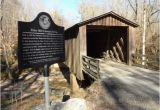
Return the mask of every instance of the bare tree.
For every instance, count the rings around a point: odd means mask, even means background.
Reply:
[[[79,12],[81,16],[81,21],[83,21],[91,18],[99,15],[103,13],[104,13],[103,7],[96,4],[96,2],[94,0],[90,1],[92,0],[88,0],[86,1],[82,0],[79,8]]]
[[[129,4],[132,9],[134,13],[134,21],[137,21],[138,11],[138,1],[136,0],[134,0],[134,4],[131,0],[128,0]]]
[[[158,26],[160,22],[159,20],[160,18],[159,14],[160,12],[160,7],[159,9],[160,3],[159,4],[158,0],[145,0],[141,1],[133,0],[127,0],[130,6],[134,13],[136,22],[140,24],[139,29],[138,36],[136,38],[136,47],[138,51],[144,55],[149,55],[154,54],[154,55],[158,54],[159,49],[159,45],[155,42],[159,41],[159,35],[160,37],[158,30],[159,32]],[[146,58],[142,57],[143,60],[146,60],[144,59]],[[144,62],[141,63],[144,65]],[[143,37],[140,37],[141,36]],[[140,42],[141,41],[143,42]]]
[[[2,56],[1,63],[5,64],[7,66],[6,70],[6,74],[7,72],[10,79],[13,79],[12,75],[13,73],[12,68],[14,67],[12,66],[17,67],[17,46],[18,34],[18,30],[17,25],[18,21],[28,21],[33,20],[34,15],[38,15],[37,14],[40,10],[43,7],[37,8],[36,5],[32,6],[31,3],[31,1],[34,5],[35,3],[40,5],[41,1],[42,0],[37,0],[39,1],[37,3],[30,0],[30,2],[26,2],[26,0],[1,0],[0,3],[1,3],[0,8],[0,30],[1,48],[1,52]],[[15,73],[14,74],[15,76]]]
[[[1,45],[3,58],[5,59],[5,62],[7,66],[7,72],[10,79],[12,79],[12,77],[10,69],[10,65],[15,61],[12,60],[15,60],[13,54],[13,50],[12,48],[16,45],[14,45],[16,41],[17,38],[15,37],[17,36],[16,33],[16,22],[17,16],[19,13],[19,7],[20,5],[18,1],[17,0],[11,1],[7,0],[9,1],[2,0],[1,3],[1,20],[0,24],[1,30]]]
[[[62,20],[64,20],[63,16],[58,13],[61,13],[57,10],[54,10],[51,14],[52,18],[57,25],[61,25],[62,26],[64,21]]]

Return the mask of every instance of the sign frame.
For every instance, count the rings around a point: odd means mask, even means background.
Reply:
[[[20,70],[28,68],[34,68],[43,67],[46,63],[49,67],[49,65],[56,63],[64,62],[65,60],[65,44],[64,31],[64,27],[56,25],[53,21],[51,17],[48,13],[42,12],[37,15],[37,16],[34,20],[30,22],[26,22],[18,21],[18,66]],[[39,59],[37,59],[37,63],[32,63],[31,64],[32,60],[24,60],[25,56],[24,53],[25,55],[24,48],[25,48],[24,44],[27,45],[27,43],[33,41],[29,38],[32,38],[36,41],[33,37],[35,37],[34,34],[35,33],[44,33],[44,37],[43,35],[44,39],[46,35],[45,34],[53,34],[52,37],[53,37],[53,43],[51,47],[53,47],[52,50],[55,55],[52,54],[52,52],[50,52],[50,58],[52,55],[52,60],[48,61],[40,61],[40,60],[44,59],[39,57],[42,57],[36,53],[36,54]],[[57,34],[61,35],[59,39],[62,40],[61,45],[62,52],[58,54],[56,54],[56,52],[54,49],[54,43],[57,41],[55,40],[54,39]],[[25,53],[30,57],[28,58],[35,60],[36,57],[32,57],[32,55],[32,53],[36,52],[32,50],[33,48],[34,45],[30,47],[28,47],[30,50],[28,50],[30,52],[31,54],[29,54]],[[40,46],[37,45],[38,49],[41,49]],[[27,32],[31,34],[25,34],[25,32],[27,33]],[[24,38],[28,39],[30,40],[24,40]],[[55,46],[56,48],[58,44],[55,44]],[[48,54],[46,53],[44,52],[44,54]],[[59,37],[55,38],[58,39],[58,38]],[[45,45],[48,46],[50,45]],[[41,51],[36,51],[39,52]],[[27,47],[26,45],[26,49]],[[26,52],[27,50],[25,50]],[[55,33],[55,36],[54,35]],[[30,36],[27,36],[28,35]],[[51,39],[51,36],[50,37]],[[38,43],[38,40],[37,41]]]

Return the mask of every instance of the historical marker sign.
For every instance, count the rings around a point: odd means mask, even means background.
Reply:
[[[31,22],[23,22],[19,21],[18,24],[18,57],[19,67],[22,69],[30,67],[39,67],[44,65],[47,64],[49,65],[54,63],[63,62],[65,58],[65,54],[64,37],[64,27],[58,26],[53,22],[49,14],[45,13],[46,12],[42,12]]]

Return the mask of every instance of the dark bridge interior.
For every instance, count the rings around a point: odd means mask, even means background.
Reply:
[[[107,54],[105,54],[108,58],[113,59],[119,60],[123,62],[127,62],[127,41],[128,31],[128,27],[120,26],[87,26],[87,55],[91,57],[97,58],[101,58],[104,57],[104,52]]]

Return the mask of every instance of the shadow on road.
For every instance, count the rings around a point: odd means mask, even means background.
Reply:
[[[116,104],[120,109],[125,110],[153,110],[151,109],[147,109],[149,105],[146,104],[149,103],[150,105],[150,102],[154,103],[156,105],[158,105],[159,100],[159,96],[157,92],[152,89],[151,89],[146,86],[147,87],[143,87],[140,85],[127,85],[120,81],[119,79],[115,78],[109,78],[104,81],[102,81],[102,84],[106,91],[114,100]],[[158,110],[158,108],[156,109],[152,109],[154,110]],[[149,106],[154,106],[152,103],[152,105]]]
[[[103,65],[101,68],[103,69],[103,73],[102,84],[105,89],[107,95],[108,93],[110,97],[111,96],[114,101],[114,102],[118,108],[118,110],[157,110],[160,108],[159,101],[160,97],[159,96],[159,76],[158,72],[156,72],[144,69],[131,67],[123,65],[116,65],[112,64],[114,65],[106,65],[108,66]]]

